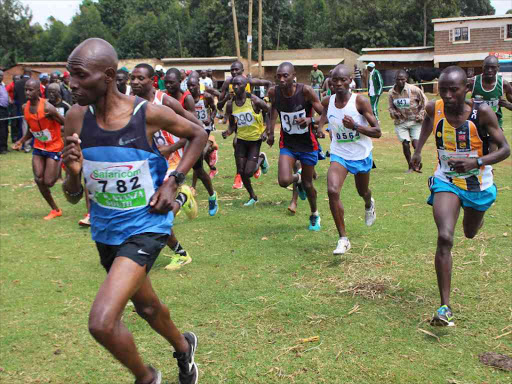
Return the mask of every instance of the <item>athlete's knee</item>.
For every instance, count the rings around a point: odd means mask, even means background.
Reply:
[[[439,247],[442,247],[451,249],[453,246],[453,240],[454,236],[453,231],[440,229],[438,233],[438,237],[437,241]]]
[[[293,182],[293,176],[291,175],[287,176],[279,176],[278,179],[279,186],[285,188],[292,184]]]
[[[113,316],[109,316],[107,312],[105,311],[92,310],[89,316],[88,328],[91,335],[97,340],[102,340],[113,335],[115,328],[115,319]]]
[[[472,239],[477,235],[481,225],[474,227],[476,226],[473,226],[463,225],[464,234],[466,238],[471,239]]]
[[[314,188],[312,180],[304,180],[303,178],[302,183],[303,188],[307,191],[310,190],[314,190]]]
[[[34,179],[35,183],[38,185],[44,185],[44,178],[36,175],[35,174]]]
[[[54,186],[57,180],[56,178],[44,178],[43,182],[46,187],[51,188]]]
[[[410,148],[410,142],[406,140],[403,140],[402,143],[403,148],[408,149]]]
[[[161,311],[162,311],[163,307],[159,300],[155,300],[151,302],[143,304],[144,305],[138,305],[136,306],[136,310],[139,316],[145,320],[150,323],[156,319]]]
[[[365,190],[359,190],[358,188],[358,193],[360,197],[364,198],[371,194],[370,188],[369,190],[368,188]]]
[[[328,184],[327,190],[329,199],[335,198],[333,199],[339,199],[340,193],[340,188],[337,186]]]

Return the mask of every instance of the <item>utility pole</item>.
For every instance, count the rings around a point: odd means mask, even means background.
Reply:
[[[247,38],[248,48],[248,64],[249,68],[248,71],[249,75],[251,75],[252,63],[252,18],[253,0],[249,0],[249,5],[248,34]]]
[[[235,41],[237,56],[239,60],[241,58],[240,47],[239,37],[237,23],[237,19],[235,5],[235,0],[231,0],[232,11],[234,28]]]
[[[180,54],[180,58],[184,57],[183,56],[182,50],[182,46],[180,32],[179,22],[180,21],[176,20],[176,24],[177,28],[179,42]]]
[[[282,19],[280,19],[279,22],[278,30],[277,41],[277,45],[276,50],[279,50],[280,40],[280,32],[282,21]]]
[[[262,62],[262,0],[259,0],[258,29],[258,75],[261,79],[263,77]]]

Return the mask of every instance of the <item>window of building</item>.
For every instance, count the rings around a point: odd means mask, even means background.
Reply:
[[[460,42],[469,41],[469,28],[467,27],[461,27],[459,28],[455,28],[454,31],[454,41],[456,42]]]
[[[508,39],[512,39],[512,24],[507,24],[505,30],[505,38]]]

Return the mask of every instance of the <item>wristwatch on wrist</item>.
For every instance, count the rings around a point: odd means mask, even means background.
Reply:
[[[479,168],[483,166],[483,162],[481,158],[477,158],[476,161],[477,161],[477,165]]]
[[[356,132],[359,126],[357,123],[354,123],[353,131],[354,129]]]
[[[169,175],[169,177],[173,176],[175,178],[176,182],[177,185],[180,186],[184,184],[185,180],[185,174],[176,171],[172,171]]]

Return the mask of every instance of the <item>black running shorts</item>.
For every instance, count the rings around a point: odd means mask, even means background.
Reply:
[[[132,260],[141,266],[146,266],[146,273],[149,273],[161,250],[165,247],[169,235],[158,233],[144,233],[131,236],[119,245],[110,245],[98,242],[96,244],[100,257],[100,262],[108,273],[116,257],[122,256]]]

